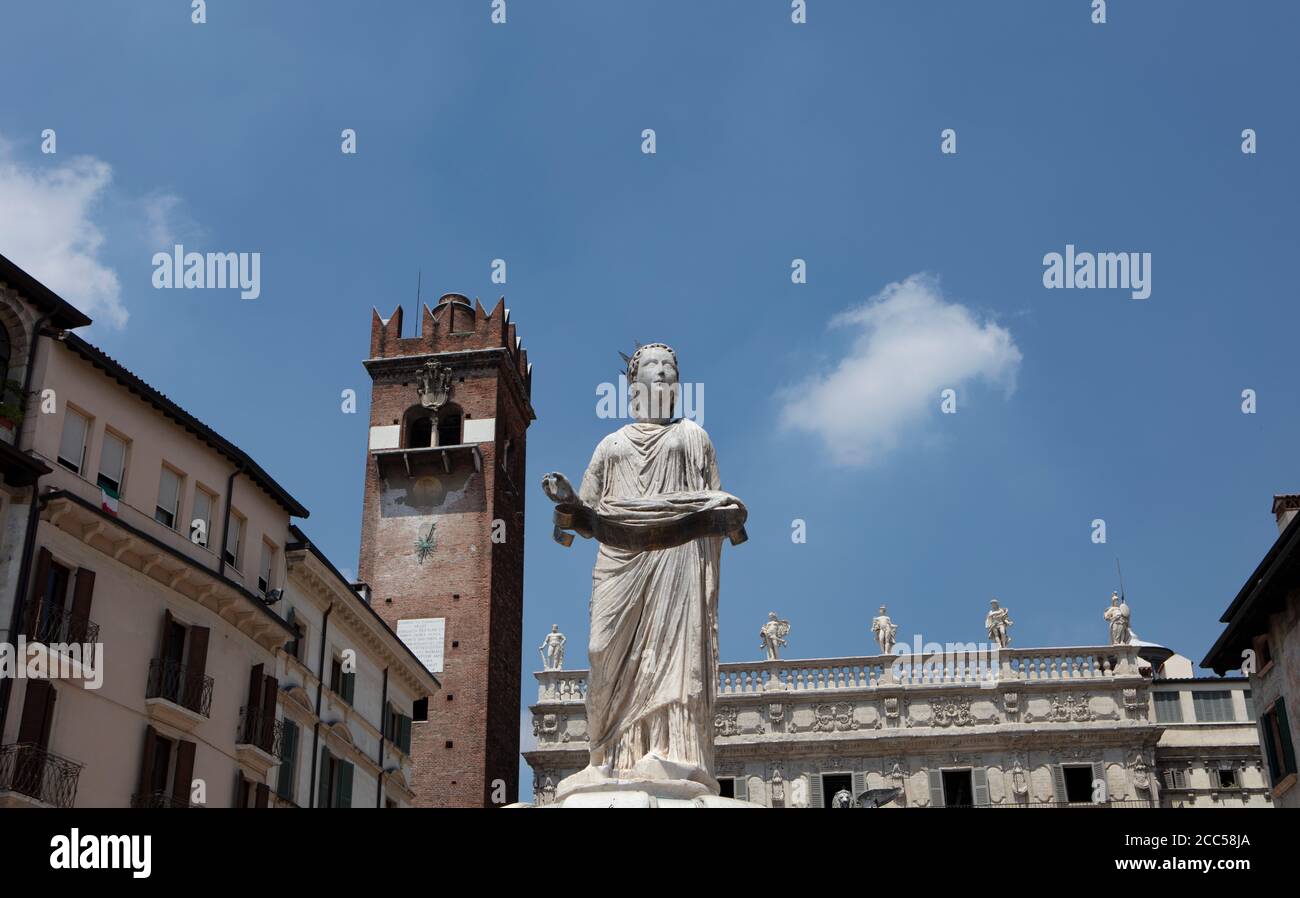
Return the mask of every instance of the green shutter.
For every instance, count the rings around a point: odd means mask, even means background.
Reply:
[[[1283,776],[1297,772],[1296,760],[1293,743],[1291,737],[1285,703],[1285,696],[1278,699],[1275,705],[1277,724],[1282,745],[1282,760],[1284,765]]]
[[[322,808],[330,806],[330,767],[331,757],[328,748],[321,747],[318,782],[318,796],[317,805]]]
[[[277,795],[287,800],[292,800],[294,791],[293,787],[296,773],[297,747],[298,727],[292,722],[285,719],[281,758],[281,762],[277,782]]]
[[[399,728],[399,745],[409,756],[411,749],[411,719],[403,715],[398,716]]]
[[[341,760],[338,764],[338,774],[334,807],[351,808],[351,803],[353,779],[353,764]]]
[[[825,805],[822,779],[820,773],[809,773],[809,808],[823,808]]]
[[[353,704],[355,687],[356,673],[345,673],[342,678],[342,697],[349,705]]]

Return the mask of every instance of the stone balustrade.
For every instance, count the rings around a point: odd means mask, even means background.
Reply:
[[[941,685],[967,686],[980,688],[1020,681],[1097,681],[1138,672],[1136,649],[1133,645],[1053,648],[1010,648],[992,652],[956,652],[932,656],[890,655],[727,663],[719,665],[718,697],[779,692],[805,693]],[[539,703],[580,703],[585,701],[587,670],[537,672]]]

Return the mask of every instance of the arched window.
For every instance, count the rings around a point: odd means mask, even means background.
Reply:
[[[408,419],[406,430],[405,448],[424,448],[432,445],[434,419],[429,414],[417,414]]]
[[[443,409],[438,416],[437,427],[437,445],[442,446],[458,445],[462,443],[462,415],[459,409],[452,405]]]

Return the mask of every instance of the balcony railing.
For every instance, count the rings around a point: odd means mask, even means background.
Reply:
[[[29,642],[39,642],[49,646],[58,644],[90,646],[91,656],[83,660],[87,665],[94,666],[93,647],[99,640],[99,626],[84,615],[77,615],[45,599],[27,604],[23,611],[19,632]]]
[[[263,709],[257,708],[251,709],[246,706],[241,709],[241,716],[238,743],[254,745],[277,758],[281,757],[284,731],[283,722],[265,713]]]
[[[150,663],[146,699],[162,698],[205,717],[209,716],[214,682],[212,677],[206,675],[201,671],[192,671],[175,661],[155,658]]]
[[[1137,649],[1133,646],[1107,646],[1064,648],[1013,648],[979,651],[973,646],[962,651],[960,646],[946,654],[938,652],[933,656],[889,655],[726,663],[718,665],[718,696],[757,694],[779,691],[800,693],[943,685],[988,686],[1001,682],[1100,682],[1137,674]],[[588,670],[537,672],[539,702],[581,703],[585,698]]]
[[[138,793],[131,797],[131,808],[188,808],[195,807],[187,799],[175,797],[165,791],[154,791],[156,792]]]
[[[53,807],[70,808],[74,803],[80,773],[84,765],[78,763],[30,743],[18,743],[0,747],[0,791],[16,792]]]

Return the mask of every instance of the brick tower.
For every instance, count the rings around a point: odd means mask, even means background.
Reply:
[[[530,367],[502,298],[490,313],[461,294],[446,294],[432,310],[424,305],[419,336],[402,337],[402,308],[386,320],[373,313],[370,357],[364,364],[372,379],[371,411],[358,577],[370,586],[373,607],[436,673],[444,688],[429,700],[428,723],[413,726],[416,805],[438,807],[492,805],[495,780],[504,781],[506,802],[518,801],[519,731],[523,573],[524,472],[527,427],[535,417],[530,402]]]

